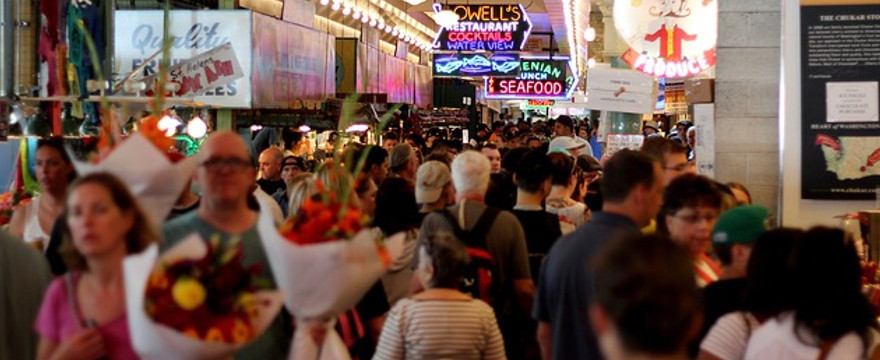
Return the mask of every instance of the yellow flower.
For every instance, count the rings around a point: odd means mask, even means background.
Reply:
[[[206,296],[206,292],[202,284],[192,279],[186,278],[181,278],[175,282],[172,288],[172,296],[176,303],[184,310],[192,310],[198,307],[204,303]]]
[[[257,315],[257,304],[252,294],[250,293],[244,293],[238,297],[237,304],[248,316],[252,318]]]

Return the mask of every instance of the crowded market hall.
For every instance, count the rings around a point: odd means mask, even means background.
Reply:
[[[191,0],[1,0],[0,5],[0,360],[197,359],[311,360],[480,359],[542,360],[701,359],[880,359],[880,29],[880,0]]]

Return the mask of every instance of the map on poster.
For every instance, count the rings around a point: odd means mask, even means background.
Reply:
[[[880,137],[844,137],[836,138],[823,134],[818,134],[815,144],[821,147],[826,164],[826,169],[836,175],[838,180],[850,180],[859,179],[880,174]]]

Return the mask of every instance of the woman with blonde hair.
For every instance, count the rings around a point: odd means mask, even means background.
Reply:
[[[130,340],[125,307],[124,286],[122,263],[125,257],[143,250],[157,239],[147,219],[134,198],[122,182],[110,174],[97,173],[83,177],[71,186],[64,209],[63,242],[61,252],[69,269],[68,274],[58,278],[51,284],[44,298],[35,326],[40,338],[38,349],[38,359],[67,359],[71,358],[94,359],[100,358],[123,359],[138,359]]]

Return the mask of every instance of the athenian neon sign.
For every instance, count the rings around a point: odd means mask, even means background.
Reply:
[[[519,74],[520,58],[518,54],[495,54],[491,56],[483,54],[471,54],[467,55],[449,54],[438,54],[434,56],[433,65],[435,77],[489,76],[500,77],[514,77]]]
[[[514,79],[504,79],[493,77],[487,77],[484,82],[485,99],[535,99],[562,100],[571,98],[577,84],[577,77],[569,59],[564,57],[556,57],[552,59],[545,57],[523,57],[520,66],[520,75]]]
[[[654,76],[670,78],[684,78],[698,74],[714,66],[716,59],[717,22],[718,17],[717,0],[614,0],[614,17],[617,30],[630,47],[622,58],[635,69]]]
[[[519,3],[518,5],[456,5],[451,8],[459,17],[459,22],[449,27],[442,27],[433,44],[433,49],[441,51],[521,51],[531,30],[532,26],[524,7]],[[440,3],[434,3],[434,11],[439,12],[441,8]]]

